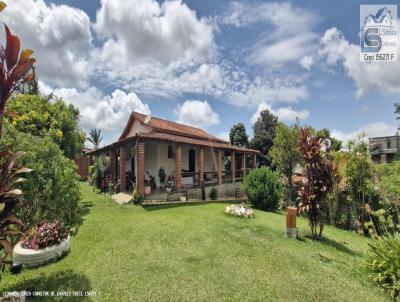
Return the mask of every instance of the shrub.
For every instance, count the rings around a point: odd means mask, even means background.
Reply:
[[[101,190],[101,192],[105,192],[107,191],[109,182],[108,181],[108,171],[109,163],[106,157],[107,156],[101,155],[95,161],[93,165],[92,172],[90,177],[92,186],[93,186]]]
[[[133,193],[132,200],[134,204],[139,204],[143,201],[144,197],[139,193],[137,189],[134,189]]]
[[[16,208],[16,215],[28,226],[35,225],[44,219],[50,221],[58,219],[68,225],[74,224],[80,199],[79,182],[78,177],[75,172],[77,167],[74,162],[65,157],[57,145],[48,138],[39,138],[27,133],[21,133],[10,127],[9,126],[1,143],[11,146],[12,150],[19,150],[26,153],[20,160],[20,164],[34,170],[26,176],[27,182],[22,183],[19,187],[23,190],[24,205]]]
[[[52,223],[44,222],[40,223],[37,227],[35,227],[28,231],[25,238],[22,242],[21,247],[28,249],[34,249],[36,250],[52,246],[58,244],[63,240],[67,238],[69,233],[69,229],[60,221],[56,221]]]
[[[85,135],[78,125],[79,111],[71,105],[68,105],[60,99],[54,101],[50,101],[45,97],[37,95],[28,95],[20,94],[10,99],[7,105],[6,114],[8,122],[13,124],[17,131],[29,133],[33,135],[42,137],[49,136],[60,148],[68,158],[73,159],[81,152],[85,139]]]
[[[212,200],[216,200],[218,197],[218,191],[214,186],[213,189],[212,187],[209,195]]]
[[[366,257],[365,265],[371,279],[375,282],[394,298],[399,297],[400,293],[400,234],[392,235],[379,237],[379,238],[372,241],[369,245],[369,250]]]
[[[249,200],[254,207],[262,210],[269,211],[276,210],[281,199],[283,195],[284,188],[278,173],[273,171],[266,167],[261,167],[251,171],[244,179],[243,185],[247,196]]]

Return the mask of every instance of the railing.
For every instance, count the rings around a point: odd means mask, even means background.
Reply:
[[[183,188],[184,187],[195,187],[200,186],[199,175],[199,173],[197,172],[182,172],[181,174],[182,180],[181,180]]]
[[[209,185],[216,185],[218,182],[218,173],[216,172],[204,172],[203,175],[204,183],[206,186]]]

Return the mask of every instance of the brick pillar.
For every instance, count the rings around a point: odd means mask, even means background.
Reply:
[[[256,169],[257,167],[257,155],[255,154],[253,154],[253,169]]]
[[[242,155],[242,166],[243,172],[242,176],[243,178],[246,174],[246,155],[244,152]]]
[[[110,168],[109,172],[110,176],[110,178],[113,182],[115,179],[115,163],[116,165],[115,156],[115,152],[112,148],[110,151]]]
[[[126,157],[125,146],[123,145],[121,146],[120,147],[120,187],[120,191],[123,192],[126,190]]]
[[[145,194],[145,144],[143,141],[139,141],[137,145],[137,163],[136,168],[137,166],[137,189],[140,194],[143,195]]]
[[[182,167],[181,158],[182,156],[181,145],[176,145],[175,160],[175,185],[178,190],[181,188],[181,179]]]
[[[221,185],[222,183],[222,154],[223,154],[221,150],[217,150],[217,181],[218,185]]]
[[[204,180],[204,149],[202,148],[200,148],[199,153],[198,163],[199,169],[199,177],[200,187],[203,184]]]
[[[235,152],[232,151],[231,154],[231,166],[232,178],[232,182],[235,183],[236,173],[236,161]]]

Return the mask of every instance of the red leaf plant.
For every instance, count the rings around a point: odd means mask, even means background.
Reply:
[[[6,103],[11,94],[24,82],[29,80],[28,72],[32,67],[35,62],[35,58],[31,58],[33,51],[29,49],[25,49],[20,52],[20,41],[18,36],[12,34],[8,26],[4,24],[6,36],[6,47],[0,44],[0,131],[1,129]],[[6,6],[4,2],[0,1],[0,11],[2,11]]]
[[[31,172],[31,170],[27,168],[16,168],[16,164],[18,160],[23,154],[22,152],[13,153],[9,151],[0,151],[0,209],[0,251],[4,250],[0,257],[0,266],[2,266],[6,263],[10,264],[10,261],[7,261],[8,256],[12,256],[12,249],[11,236],[21,235],[20,229],[23,228],[23,223],[18,218],[14,216],[14,209],[17,204],[21,202],[21,198],[22,192],[15,186],[20,183],[26,180],[20,177],[21,174]]]
[[[303,171],[303,177],[302,184],[299,191],[299,197],[300,201],[299,206],[299,211],[307,214],[309,221],[312,233],[314,239],[321,239],[325,222],[326,210],[324,204],[324,198],[326,197],[327,193],[331,191],[335,183],[338,179],[338,173],[332,162],[321,149],[321,140],[318,138],[311,135],[311,134],[308,128],[301,129],[300,152],[305,164]]]

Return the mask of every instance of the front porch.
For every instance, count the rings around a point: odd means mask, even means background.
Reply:
[[[133,137],[125,141],[110,145],[105,148],[97,150],[91,156],[106,155],[109,159],[109,176],[111,181],[119,182],[120,190],[131,192],[135,188],[147,199],[164,199],[174,193],[195,194],[197,198],[199,191],[201,196],[208,193],[210,187],[216,186],[228,190],[222,185],[240,183],[246,174],[257,165],[256,153],[249,149],[243,149],[226,144],[227,148],[170,142],[162,140],[149,139]]]

